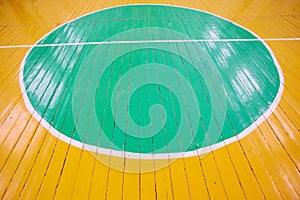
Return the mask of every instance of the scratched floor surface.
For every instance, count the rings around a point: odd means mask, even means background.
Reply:
[[[0,2],[0,199],[300,199],[300,88],[300,2],[291,0],[273,1],[237,1],[233,0],[219,1],[96,1],[36,1],[27,2]]]

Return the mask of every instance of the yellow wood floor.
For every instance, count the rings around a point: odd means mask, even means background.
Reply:
[[[0,0],[0,186],[0,199],[128,199],[286,199],[300,199],[300,59],[300,1],[296,0],[188,0],[184,1],[176,0],[70,0],[55,1],[51,0],[38,0],[26,1]],[[278,106],[271,116],[246,137],[238,141],[210,153],[203,157],[191,157],[179,159],[168,167],[152,172],[136,174],[115,170],[100,163],[88,152],[69,145],[53,136],[33,118],[26,108],[20,91],[18,76],[21,62],[30,46],[40,39],[44,35],[58,26],[87,13],[112,6],[113,5],[149,3],[175,5],[199,9],[213,13],[235,22],[252,31],[262,38],[282,38],[278,40],[266,41],[274,53],[283,71],[285,82],[284,93]]]

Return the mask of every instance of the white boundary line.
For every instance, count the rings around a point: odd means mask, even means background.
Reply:
[[[91,45],[99,45],[120,44],[130,44],[151,43],[183,43],[204,42],[243,42],[262,41],[260,40],[267,41],[300,41],[300,38],[262,38],[246,39],[242,39],[236,38],[238,39],[205,39],[185,40],[147,40],[117,41],[112,41],[92,42],[84,42],[68,43],[48,44],[31,44],[11,45],[0,45],[0,49],[11,48],[23,48],[42,47],[46,47],[65,46],[70,46]]]
[[[129,4],[127,5],[122,5],[103,9],[92,12],[74,19],[59,26],[45,35],[40,39],[33,45],[20,45],[19,48],[30,47],[22,61],[20,69],[19,78],[19,82],[22,95],[26,106],[30,113],[53,135],[63,141],[76,147],[94,152],[105,154],[111,156],[123,157],[135,159],[167,159],[185,157],[190,157],[207,153],[220,148],[241,139],[246,136],[251,132],[270,116],[276,108],[280,100],[283,93],[284,87],[284,79],[282,71],[276,58],[274,54],[270,48],[265,41],[290,40],[300,40],[300,38],[275,38],[263,39],[251,31],[246,28],[227,19],[217,15],[208,12],[186,7],[169,5],[165,4]],[[216,17],[220,18],[233,24],[249,32],[257,38],[255,39],[238,39],[239,41],[261,41],[269,51],[276,66],[279,74],[280,84],[277,95],[272,103],[266,112],[265,112],[255,121],[247,128],[243,131],[237,135],[223,141],[207,147],[202,148],[187,152],[167,153],[154,154],[152,153],[147,154],[143,153],[136,153],[120,151],[102,148],[91,145],[85,144],[68,137],[58,131],[54,128],[41,116],[35,110],[31,104],[27,95],[24,84],[23,79],[23,71],[27,57],[33,48],[33,47],[38,46],[37,43],[46,37],[54,31],[64,25],[78,19],[97,12],[114,8],[128,6],[144,6],[142,5],[160,6],[164,6],[180,8],[192,10],[209,14]],[[166,42],[170,41],[181,42],[187,42],[188,40],[155,40],[153,41],[146,41],[147,42],[153,42],[155,41],[160,42]],[[146,42],[144,41],[113,41],[119,44],[130,42]],[[67,45],[84,45],[85,43],[72,43],[74,44],[64,44]],[[224,41],[222,40],[203,40],[205,42]],[[191,40],[189,42],[202,42],[202,40]],[[237,39],[232,39],[227,39],[227,42],[233,41],[237,41]],[[52,44],[55,45],[64,45],[62,44]],[[95,44],[93,43],[87,43],[85,44]],[[106,42],[110,44],[112,42]]]

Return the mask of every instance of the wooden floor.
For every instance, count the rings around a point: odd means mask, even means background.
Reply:
[[[45,1],[41,0],[29,1],[0,1],[0,140],[0,198],[9,199],[160,199],[300,199],[300,52],[300,1],[294,0],[264,0],[245,0],[241,1],[233,0],[192,0],[184,1],[174,0],[166,1],[146,0],[142,1],[130,0],[92,0],[88,1],[80,0]],[[268,118],[246,137],[209,153],[201,157],[197,156],[181,158],[164,168],[145,173],[129,173],[111,168],[103,164],[87,151],[73,146],[53,136],[33,117],[25,106],[19,84],[20,65],[27,51],[43,36],[60,25],[85,14],[102,9],[119,5],[152,3],[150,4],[166,4],[193,8],[209,12],[225,18],[238,24],[250,30],[266,41],[280,64],[284,77],[284,89],[282,97],[276,109]]]

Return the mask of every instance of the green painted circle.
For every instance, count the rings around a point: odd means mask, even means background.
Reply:
[[[278,103],[282,89],[282,76],[276,60],[264,42],[247,30],[220,17],[204,12],[185,8],[161,5],[127,5],[99,11],[84,16],[63,25],[46,35],[28,53],[22,64],[21,89],[26,91],[23,96],[26,104],[35,117],[39,118],[44,126],[59,138],[78,147],[107,154],[120,155],[124,151],[133,157],[139,152],[146,156],[152,154],[177,156],[183,151],[190,155],[209,151],[246,135],[269,115]]]

